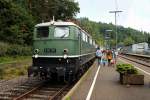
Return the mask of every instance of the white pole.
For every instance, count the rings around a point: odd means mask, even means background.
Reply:
[[[117,39],[118,41],[117,32],[117,13],[123,12],[121,11],[116,10],[114,11],[109,11],[109,13],[114,13],[115,15],[115,27],[116,39],[116,52],[117,50]]]

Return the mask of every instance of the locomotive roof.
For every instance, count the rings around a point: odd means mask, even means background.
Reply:
[[[67,22],[59,21],[55,22],[57,21],[50,21],[52,22],[48,22],[40,23],[34,26],[37,27],[48,26],[52,25],[59,26],[75,26],[79,28],[83,31],[89,36],[91,37],[89,34],[80,27],[72,22]]]
[[[44,26],[56,25],[57,26],[67,26],[72,25],[73,26],[80,27],[72,22],[60,22],[62,21],[58,22],[52,21],[54,22],[48,22],[40,23],[36,25],[35,26],[35,27]]]

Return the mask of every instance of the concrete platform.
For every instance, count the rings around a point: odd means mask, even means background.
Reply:
[[[121,85],[119,82],[119,74],[114,70],[116,70],[115,67],[105,67],[99,66],[100,68],[96,81],[94,85],[94,87],[91,94],[87,99],[87,97],[89,93],[89,91],[93,82],[93,80],[95,76],[95,74],[98,68],[98,66],[95,62],[95,65],[94,65],[86,76],[86,78],[82,79],[79,86],[75,89],[74,89],[73,93],[70,94],[72,95],[68,95],[68,99],[73,100],[150,100],[150,90],[149,83],[148,79],[150,76],[146,75],[145,80],[145,84],[143,85],[131,85],[129,86],[125,85]]]

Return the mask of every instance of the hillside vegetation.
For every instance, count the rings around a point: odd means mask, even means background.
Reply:
[[[106,24],[106,23],[90,21],[88,18],[80,18],[79,20],[78,18],[81,27],[90,33],[91,33],[91,34],[97,42],[98,43],[102,45],[106,44],[105,43],[104,40],[105,42],[105,37],[106,35],[110,37],[109,39],[110,45],[111,47],[115,47],[116,43],[116,40],[115,25],[111,24],[113,23]],[[150,34],[148,32],[140,31],[133,29],[129,27],[127,28],[122,27],[124,26],[117,26],[117,32],[118,42],[117,40],[118,46],[123,46],[130,45],[134,43],[146,42],[150,43]],[[107,32],[107,30],[112,30],[111,32]]]

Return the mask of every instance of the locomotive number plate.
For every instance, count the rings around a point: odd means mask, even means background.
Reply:
[[[56,53],[56,49],[54,48],[44,48],[44,52],[47,53]]]

